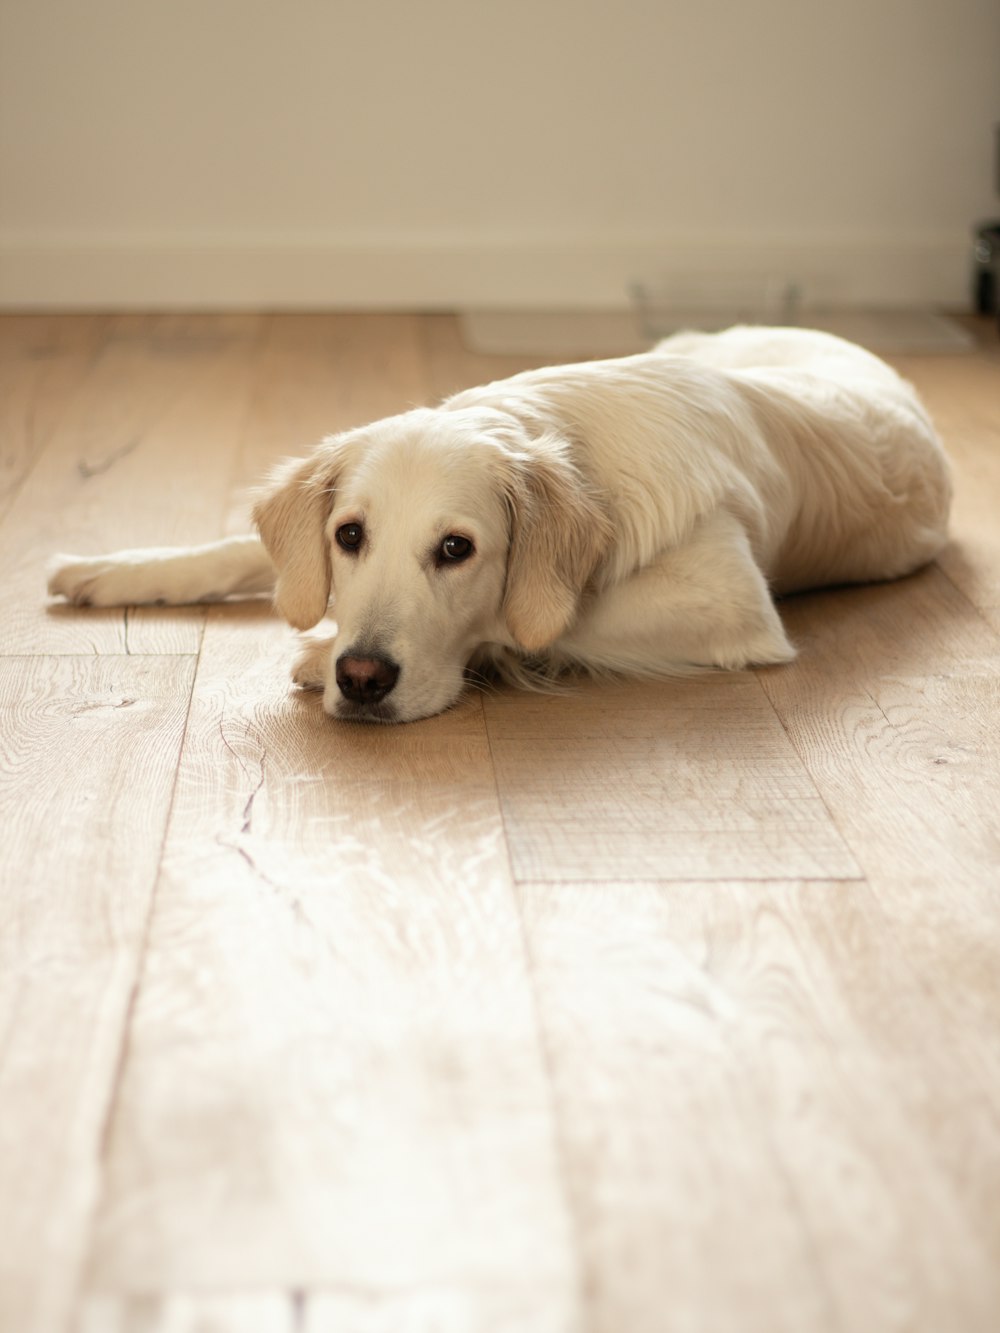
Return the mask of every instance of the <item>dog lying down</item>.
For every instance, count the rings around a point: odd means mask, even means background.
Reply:
[[[56,557],[48,590],[79,605],[183,604],[272,591],[278,611],[298,630],[311,629],[332,610],[336,633],[307,643],[295,674],[298,684],[324,690],[324,709],[338,718],[389,723],[424,718],[453,705],[470,673],[490,673],[527,686],[569,669],[648,675],[788,662],[794,655],[772,597],[797,589],[904,576],[932,558],[945,542],[951,491],[946,456],[913,388],[874,355],[832,336],[812,331],[744,327],[717,334],[680,334],[637,356],[531,371],[324,440],[305,460],[283,464],[253,508],[260,538],[238,537],[191,549],[126,551],[99,558]]]

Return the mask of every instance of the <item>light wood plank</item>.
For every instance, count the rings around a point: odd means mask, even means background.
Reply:
[[[301,1304],[285,1292],[211,1296],[180,1294],[168,1296],[135,1296],[117,1299],[97,1298],[84,1303],[72,1333],[302,1333]]]
[[[560,359],[517,355],[486,354],[474,352],[463,342],[460,321],[453,314],[426,315],[421,323],[421,336],[431,403],[467,388],[505,378],[527,369],[544,366]]]
[[[868,678],[882,675],[993,674],[1000,666],[1000,639],[966,595],[947,578],[936,563],[908,578],[888,583],[829,590],[787,598],[781,604],[782,618],[800,656],[791,671],[760,673],[765,686],[816,679],[809,674],[822,667],[829,677],[838,672],[847,676]]]
[[[982,1092],[991,1100],[995,1129],[1000,1112],[1000,1051],[996,1039],[996,1015],[1000,1007],[1000,913],[996,897],[1000,851],[1000,705],[996,654],[1000,639],[934,568],[902,584],[863,590],[855,600],[845,594],[799,599],[789,613],[797,630],[812,636],[814,649],[792,674],[765,676],[763,684],[801,757],[866,875],[892,933],[893,953],[904,959],[934,999],[943,1041],[952,1044],[965,1063],[961,1086],[970,1098]],[[987,1172],[980,1179],[992,1198],[980,1217],[981,1232],[990,1238],[995,1262],[1000,1263],[1000,1232],[997,1228],[1000,1175]],[[969,1149],[962,1142],[949,1146],[953,1156]]]
[[[6,574],[0,594],[0,653],[28,652],[197,652],[202,620],[201,612],[137,610],[127,619],[121,610],[89,611],[46,605],[44,567],[56,551],[97,552],[121,546],[183,544],[219,536],[251,379],[259,321],[253,317],[189,320],[152,318],[120,321],[74,403],[73,417],[63,419],[0,527],[0,554]]]
[[[419,334],[422,321],[411,315],[279,315],[270,318],[256,369],[251,406],[238,461],[228,519],[228,531],[248,531],[249,494],[263,482],[274,463],[285,457],[304,455],[324,436],[406,410],[422,402],[425,396]]]
[[[952,358],[915,358],[898,361],[899,369],[919,388],[954,461],[955,498],[952,525],[954,540],[940,558],[940,567],[980,610],[993,627],[1000,630],[1000,524],[997,520],[997,497],[1000,491],[1000,348],[994,330],[987,329],[987,339],[972,355]]]
[[[93,315],[65,319],[57,316],[26,319],[0,317],[0,520],[48,442],[55,427],[77,389],[89,373],[112,324],[111,317]]]
[[[958,876],[964,885],[992,882],[996,803],[991,799],[997,782],[996,681],[1000,664],[1000,638],[934,566],[912,578],[898,583],[790,599],[785,606],[786,622],[803,651],[794,671],[761,673],[761,682],[802,757],[868,871],[890,881]],[[881,796],[873,803],[858,798],[864,791]],[[957,780],[954,764],[962,765],[964,780]]]
[[[768,680],[767,688],[805,763],[897,932],[897,945],[937,994],[939,1006],[956,1024],[956,1040],[971,1047],[970,1078],[981,1068],[1000,1107],[1000,1050],[996,1042],[996,1015],[1000,1006],[1000,913],[996,898],[1000,857],[1000,760],[997,741],[1000,698],[996,677],[871,678],[852,681],[817,664],[787,681]],[[830,703],[820,711],[813,701],[826,691]]]
[[[841,838],[753,675],[733,675],[654,683],[584,687],[551,701],[542,733],[529,731],[513,718],[516,706],[501,696],[484,702],[515,876],[519,879],[693,878],[857,877],[857,862]]]
[[[675,1330],[827,1330],[835,1327],[827,1292],[780,1163],[751,1069],[728,1035],[745,995],[733,994],[727,956],[713,944],[689,940],[696,928],[682,914],[697,890],[683,886],[567,884],[521,885],[528,939],[562,1132],[563,1151],[586,1282],[589,1333],[671,1333]],[[721,883],[700,891],[721,901],[728,889]]]
[[[23,1333],[51,1333],[65,1325],[98,1191],[101,1141],[122,1047],[127,1011],[136,976],[179,750],[193,663],[177,658],[108,658],[0,659],[0,808],[5,836],[0,892],[0,1235],[0,1327]]]
[[[45,357],[93,342],[95,330],[107,328],[116,317],[112,315],[92,314],[12,313],[0,311],[0,359],[17,359],[34,351],[42,352]]]
[[[96,1297],[86,1301],[72,1333],[477,1333],[574,1333],[581,1328],[573,1303],[548,1300],[542,1304],[514,1289],[420,1288],[383,1296],[365,1291],[223,1295],[182,1294],[167,1296]]]
[[[563,1297],[547,1292],[543,1297],[512,1284],[494,1289],[485,1286],[418,1289],[378,1298],[368,1293],[313,1294],[304,1301],[301,1333],[582,1333],[587,1326],[572,1292]]]
[[[428,1283],[472,1292],[507,1285],[540,1302],[573,1290],[574,1271],[552,1121],[480,705],[400,729],[332,724],[315,697],[289,696],[279,647],[284,631],[258,612],[222,608],[212,613],[205,638],[129,1050],[109,1139],[106,1184],[89,1282],[101,1294],[259,1284],[361,1288],[378,1295]]]
[[[993,1329],[1000,1294],[995,1203],[1000,1151],[993,1106],[970,1086],[963,1056],[949,1044],[928,994],[893,952],[893,941],[864,884],[632,884],[522,885],[528,936],[588,1285],[588,1329],[601,1333],[741,1328],[746,1333],[809,1329],[936,1330],[950,1327],[981,1333]]]

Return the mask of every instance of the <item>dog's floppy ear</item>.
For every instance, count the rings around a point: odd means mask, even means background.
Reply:
[[[335,438],[323,442],[307,460],[284,463],[272,476],[270,483],[254,505],[253,516],[263,542],[276,568],[275,605],[289,623],[300,630],[311,628],[327,613],[331,584],[331,564],[325,526],[331,510],[337,475],[340,468],[340,452]]]
[[[612,531],[608,517],[569,458],[566,444],[553,436],[541,436],[521,452],[506,492],[511,511],[511,538],[503,612],[509,632],[521,648],[530,653],[547,648],[566,631],[575,616],[580,595],[610,543]]]

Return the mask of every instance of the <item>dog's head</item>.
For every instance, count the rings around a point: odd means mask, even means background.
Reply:
[[[390,722],[414,720],[446,709],[461,693],[465,666],[478,647],[494,643],[535,655],[550,647],[573,622],[582,592],[609,542],[608,521],[570,458],[566,443],[549,434],[531,436],[515,418],[491,408],[419,409],[324,441],[305,462],[285,465],[255,507],[254,517],[277,570],[275,601],[279,610],[296,628],[308,629],[325,616],[332,595],[337,631],[324,698],[326,711],[338,717]]]

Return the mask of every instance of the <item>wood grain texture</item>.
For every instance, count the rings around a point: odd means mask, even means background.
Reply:
[[[109,316],[83,315],[60,321],[0,316],[0,518],[7,511],[15,495],[51,438],[53,431],[100,352],[113,320]]]
[[[511,1283],[495,1288],[459,1286],[406,1291],[377,1298],[356,1293],[308,1295],[303,1304],[302,1333],[573,1333],[586,1327],[572,1288],[561,1295],[557,1290],[540,1293]]]
[[[956,537],[939,561],[941,569],[969,597],[995,629],[1000,629],[1000,524],[997,520],[997,499],[1000,489],[1000,345],[994,330],[986,329],[984,342],[969,357],[908,359],[899,363],[901,371],[916,381],[955,464],[955,497],[952,529]]]
[[[0,659],[0,804],[4,841],[0,905],[0,1235],[0,1328],[37,1333],[65,1326],[100,1184],[100,1152],[105,1118],[114,1093],[128,1007],[135,982],[180,746],[193,663],[179,658]]]
[[[551,1299],[541,1302],[514,1289],[439,1288],[430,1286],[382,1296],[366,1292],[265,1292],[257,1294],[96,1297],[86,1300],[73,1333],[222,1333],[478,1333],[567,1333],[581,1326],[571,1302],[562,1307]]]
[[[836,702],[817,715],[815,700],[830,685],[819,664],[803,669],[793,682],[767,684],[774,703],[847,842],[857,850],[858,860],[897,933],[897,946],[938,994],[938,1005],[955,1025],[955,1041],[969,1049],[971,1079],[982,1069],[990,1086],[1000,1090],[1000,1052],[995,1039],[1000,922],[996,893],[1000,863],[1000,755],[997,741],[1000,693],[996,676],[880,677],[852,683],[846,673],[839,675]]]
[[[119,319],[74,399],[72,415],[63,417],[0,527],[0,556],[6,573],[0,593],[2,653],[47,652],[196,652],[201,631],[200,614],[152,609],[88,611],[46,605],[44,567],[58,550],[86,554],[126,546],[182,544],[219,536],[251,380],[259,323],[255,316],[210,318],[139,317]]]
[[[585,687],[550,703],[543,730],[527,731],[513,701],[486,699],[491,745],[515,874],[518,879],[700,878],[855,877],[859,871],[753,674],[746,674],[638,685]],[[525,717],[540,705],[528,703]]]
[[[147,1295],[110,1299],[98,1297],[87,1301],[82,1305],[73,1333],[168,1333],[302,1333],[302,1302],[285,1292],[263,1293],[228,1295],[173,1294],[169,1296]]]
[[[273,462],[324,435],[531,364],[467,353],[451,317],[403,315],[0,319],[0,423],[11,431],[11,504],[0,524],[7,578],[0,643],[0,668],[0,1232],[0,1328],[18,1333],[793,1333],[993,1333],[1000,1301],[1000,819],[1000,586],[997,349],[900,361],[939,419],[957,464],[954,541],[936,565],[902,582],[788,598],[781,611],[801,655],[787,668],[666,682],[577,684],[561,694],[472,693],[448,715],[397,729],[337,725],[287,681],[296,642],[265,604],[155,613],[43,612],[39,566],[53,544],[192,539],[246,527],[244,492]]]
[[[539,1301],[572,1281],[573,1268],[548,1099],[486,738],[478,703],[407,729],[335,726],[312,696],[290,697],[276,641],[285,631],[262,624],[259,613],[213,612],[204,642],[129,1050],[109,1139],[105,1190],[89,1281],[98,1292],[259,1283],[368,1288],[375,1294],[426,1283],[530,1289]]]
[[[246,427],[242,438],[227,526],[232,532],[248,531],[249,495],[263,480],[275,463],[285,457],[303,455],[325,436],[418,406],[427,396],[420,346],[421,319],[411,315],[329,315],[278,316],[269,319],[258,357]]]
[[[992,1329],[1000,1295],[994,1202],[1000,1155],[993,1110],[981,1095],[970,1096],[963,1058],[944,1041],[924,1042],[935,1028],[934,1003],[893,953],[891,938],[865,884],[639,884],[522,885],[526,923],[588,1287],[588,1328],[597,1331],[699,1329]],[[962,1161],[953,1154],[963,1133],[974,1143]]]

